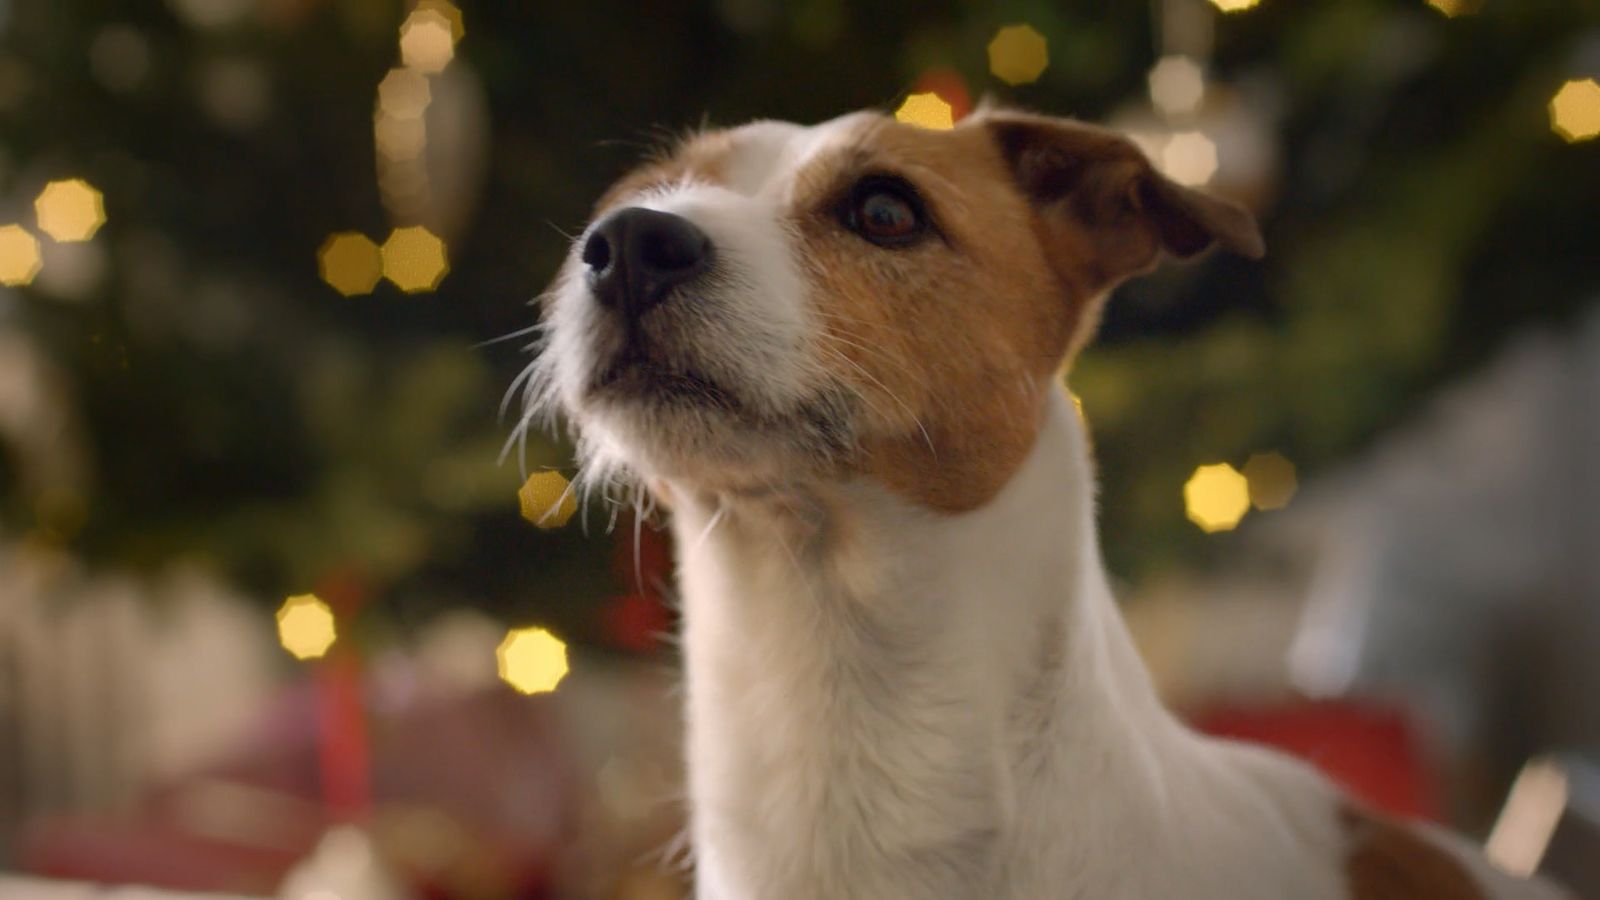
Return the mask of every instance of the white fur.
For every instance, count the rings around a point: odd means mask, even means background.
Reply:
[[[986,507],[958,517],[922,512],[866,482],[840,486],[837,498],[684,496],[673,513],[680,546],[696,548],[682,563],[688,696],[690,795],[701,898],[1041,898],[1046,897],[1341,898],[1340,847],[1333,790],[1308,770],[1284,758],[1201,739],[1177,724],[1159,704],[1110,599],[1093,539],[1089,472],[1081,425],[1064,398],[1052,394],[1038,446],[1014,480]]]

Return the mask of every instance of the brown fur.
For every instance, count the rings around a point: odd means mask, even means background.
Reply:
[[[902,496],[938,511],[957,512],[976,508],[995,494],[1027,456],[1038,428],[1043,390],[1062,361],[1094,332],[1101,298],[1121,280],[1152,267],[1164,246],[1187,256],[1211,244],[1213,229],[1230,244],[1259,252],[1259,238],[1246,212],[1176,186],[1158,175],[1130,141],[1105,131],[1056,119],[997,113],[940,133],[881,119],[867,120],[851,143],[797,173],[793,203],[801,248],[838,377],[867,399],[873,421],[859,466]],[[836,203],[852,183],[872,171],[902,175],[921,191],[941,237],[901,251],[878,251],[838,226]]]
[[[1345,863],[1352,900],[1487,900],[1488,896],[1472,875],[1456,857],[1404,823],[1363,810],[1347,808],[1341,816],[1349,841],[1349,851]]]

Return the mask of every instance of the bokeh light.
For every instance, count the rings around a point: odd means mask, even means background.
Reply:
[[[996,77],[1012,86],[1032,83],[1038,79],[1048,66],[1048,46],[1044,36],[1029,25],[1021,24],[1001,28],[987,46],[990,71]]]
[[[1211,0],[1211,3],[1218,9],[1227,13],[1235,13],[1248,10],[1258,5],[1261,0]]]
[[[558,528],[564,526],[576,512],[577,506],[576,493],[563,475],[554,471],[545,471],[532,474],[518,492],[520,510],[523,518],[541,528]]]
[[[460,9],[449,0],[418,0],[415,6],[414,11],[429,11],[437,13],[444,17],[450,26],[452,41],[458,43],[465,35],[464,17]]]
[[[1265,511],[1281,509],[1288,505],[1298,488],[1297,472],[1293,463],[1278,452],[1252,454],[1240,471],[1247,480],[1250,499],[1256,509]]]
[[[252,0],[167,0],[167,5],[192,27],[208,29],[221,29],[233,26],[245,20],[257,10],[257,4]]]
[[[1219,165],[1216,145],[1208,136],[1199,131],[1186,131],[1173,134],[1163,145],[1160,158],[1161,169],[1175,181],[1188,186],[1199,186],[1207,184],[1215,174]]]
[[[500,678],[519,692],[526,694],[544,693],[554,691],[569,671],[568,655],[565,643],[543,628],[511,629],[496,649],[497,669]]]
[[[0,284],[13,287],[30,284],[43,266],[38,240],[18,224],[0,226]]]
[[[1248,483],[1244,475],[1226,463],[1199,466],[1184,485],[1183,494],[1188,518],[1203,530],[1209,533],[1230,530],[1237,526],[1249,509],[1251,502]]]
[[[33,202],[40,230],[56,240],[65,242],[90,240],[106,221],[102,193],[84,180],[75,178],[49,182]]]
[[[455,42],[451,23],[443,13],[433,9],[418,8],[412,11],[400,28],[399,47],[403,63],[410,68],[423,73],[437,73],[446,68],[453,59]]]
[[[419,117],[398,117],[389,115],[380,110],[374,118],[374,133],[376,148],[382,159],[391,162],[408,162],[420,158],[426,146],[426,128],[424,120]]]
[[[1553,97],[1548,105],[1552,129],[1567,142],[1590,140],[1600,134],[1600,86],[1593,78],[1567,81]]]
[[[402,67],[391,69],[378,85],[378,108],[382,114],[398,118],[418,118],[425,112],[431,101],[431,91],[427,76],[414,69]]]
[[[1153,104],[1166,115],[1191,115],[1197,110],[1204,96],[1205,87],[1202,67],[1191,57],[1171,54],[1160,59],[1148,74],[1148,87]]]
[[[973,101],[965,80],[959,71],[944,65],[924,70],[911,87],[911,93],[935,93],[952,107],[952,119],[957,122],[972,112]]]
[[[1426,0],[1427,4],[1447,17],[1453,17],[1475,13],[1480,5],[1480,0]]]
[[[292,655],[301,660],[323,657],[335,641],[337,635],[334,617],[330,607],[314,594],[303,594],[288,597],[276,614],[279,643]]]
[[[382,275],[382,259],[379,247],[363,234],[352,232],[332,234],[318,250],[319,273],[323,281],[345,296],[350,296],[371,293]]]
[[[407,294],[434,290],[449,271],[447,252],[444,241],[422,226],[396,228],[381,247],[382,274]]]
[[[954,122],[952,106],[937,94],[932,92],[910,94],[896,111],[895,117],[899,122],[925,128],[937,130],[945,130],[953,128]]]
[[[112,25],[99,30],[89,47],[87,60],[90,72],[101,85],[113,91],[124,93],[135,91],[143,85],[151,67],[151,54],[149,42],[139,30],[127,25]]]

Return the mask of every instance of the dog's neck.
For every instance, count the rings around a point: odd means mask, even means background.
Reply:
[[[1064,395],[1049,391],[1037,442],[1023,466],[988,504],[968,514],[946,515],[920,510],[869,483],[838,485],[823,491],[754,497],[677,494],[674,518],[682,559],[691,803],[701,897],[829,897],[976,896],[1029,845],[1028,830],[1058,828],[1058,812],[1039,808],[1122,790],[1116,776],[1182,733],[1161,707],[1109,595],[1095,537],[1092,475],[1083,424]],[[1125,792],[1105,812],[1124,818],[1141,807]],[[1148,789],[1150,773],[1141,771],[1126,791]]]

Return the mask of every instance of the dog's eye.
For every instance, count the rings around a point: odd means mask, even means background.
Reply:
[[[866,239],[882,246],[903,246],[915,241],[923,235],[927,227],[918,198],[908,187],[890,179],[865,181],[854,191],[846,210],[845,221],[847,226]]]

